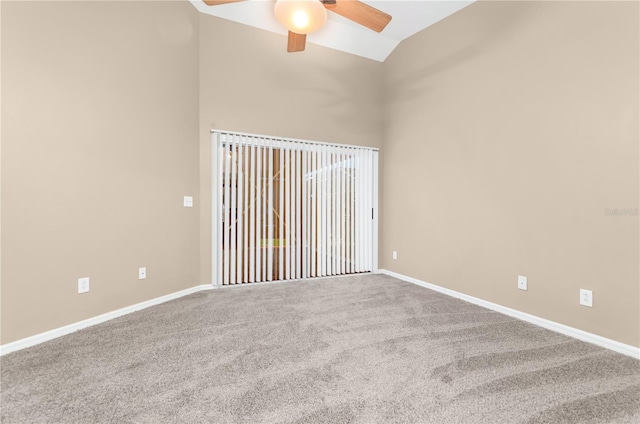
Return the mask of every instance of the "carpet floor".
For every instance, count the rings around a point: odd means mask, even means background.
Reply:
[[[546,330],[487,309],[383,275],[362,275],[340,278],[243,287],[201,292],[137,312],[0,358],[0,423],[11,423],[493,423],[640,423],[640,361]]]

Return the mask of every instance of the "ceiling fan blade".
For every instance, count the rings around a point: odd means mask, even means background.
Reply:
[[[289,31],[288,36],[288,41],[287,52],[297,52],[305,50],[306,38],[306,34],[299,34]]]
[[[391,20],[392,16],[357,0],[337,0],[335,4],[324,3],[324,5],[327,9],[377,32],[381,32]]]
[[[204,3],[210,6],[222,5],[223,4],[232,3],[244,1],[246,0],[203,0]]]

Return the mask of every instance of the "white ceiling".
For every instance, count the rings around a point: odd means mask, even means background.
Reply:
[[[383,62],[401,41],[452,14],[474,2],[475,0],[366,0],[362,1],[393,16],[392,20],[380,34],[329,11],[326,26],[307,36],[307,42],[313,43],[378,61]],[[208,6],[200,0],[189,0],[200,12],[285,35],[288,33],[276,19],[273,12],[274,0],[253,0],[216,6]],[[284,41],[283,49],[287,47]]]

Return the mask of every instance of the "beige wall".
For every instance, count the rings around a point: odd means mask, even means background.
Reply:
[[[382,64],[334,50],[308,43],[305,52],[293,54],[286,52],[286,36],[272,33],[202,14],[200,20],[200,184],[201,283],[211,283],[211,128],[366,146],[379,147],[382,141],[381,96]]]
[[[640,346],[639,231],[637,211],[635,216],[606,216],[605,209],[637,209],[639,205],[639,55],[638,2],[479,2],[403,42],[384,64],[385,105],[384,184],[382,266],[394,271],[635,346]],[[594,308],[578,306],[579,288],[593,289]],[[518,291],[515,282],[518,274],[529,277],[529,291]],[[400,252],[398,261],[391,260],[392,249]]]
[[[381,147],[382,217],[381,267],[627,343],[640,346],[638,216],[605,216],[605,210],[638,208],[638,94],[638,4],[479,2],[402,43],[384,65],[310,44],[304,54],[286,54],[284,37],[197,13],[191,5],[165,2],[17,3],[2,2],[2,211],[2,344],[146,300],[211,281],[211,149],[209,129],[213,128]],[[594,290],[594,309],[577,306],[578,288]],[[77,277],[91,276],[91,293],[77,295]],[[516,290],[516,275],[529,276],[529,292]],[[196,208],[181,208],[183,195],[195,195]],[[139,266],[148,267],[148,279],[137,280]],[[399,260],[391,261],[391,250],[399,250]]]
[[[198,17],[192,5],[165,2],[17,3],[2,1],[2,339],[3,344],[199,284],[199,210],[182,208],[182,195],[198,195]],[[86,294],[77,294],[77,278],[89,275],[92,289]],[[138,267],[147,266],[148,279],[141,281],[137,279]]]
[[[286,37],[200,14],[191,5],[163,2],[48,3],[3,3],[2,30],[2,103],[9,106],[2,109],[2,344],[179,290],[211,282],[211,199],[210,128],[216,128],[379,147],[382,140],[381,105],[381,64],[337,51],[309,44],[304,54],[286,54]],[[91,277],[91,293],[77,295],[77,277]],[[195,195],[195,209],[182,208],[182,195]],[[148,267],[147,280],[137,280],[137,267]]]

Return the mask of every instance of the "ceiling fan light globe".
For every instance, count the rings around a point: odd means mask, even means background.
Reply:
[[[321,28],[325,23],[327,19],[327,11],[321,2],[317,0],[277,0],[274,9],[275,16],[282,25],[290,31],[300,34],[308,34]]]
[[[303,30],[308,27],[309,23],[309,17],[305,11],[301,10],[298,10],[293,13],[292,20],[295,27]]]

